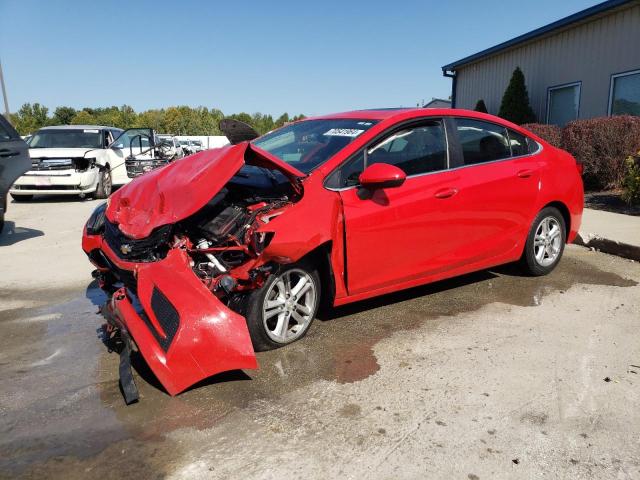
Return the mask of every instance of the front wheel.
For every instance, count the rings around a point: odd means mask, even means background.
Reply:
[[[108,198],[112,191],[112,184],[111,171],[109,167],[102,169],[98,173],[98,184],[94,196],[97,199],[104,199]]]
[[[316,314],[320,299],[320,278],[315,268],[303,263],[283,267],[279,272],[270,276],[261,288],[252,292],[245,297],[243,310],[245,315],[254,350],[259,351],[271,350],[291,343],[303,337],[307,332]]]
[[[534,221],[528,235],[523,254],[520,261],[521,266],[527,275],[540,276],[550,273],[556,266],[559,262],[562,256],[566,240],[566,226],[564,218],[557,208],[551,207],[547,207],[539,212]]]

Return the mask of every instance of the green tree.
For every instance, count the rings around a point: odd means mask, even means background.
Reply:
[[[151,128],[158,132],[162,131],[165,120],[165,113],[164,109],[152,109],[141,113],[137,117],[135,127],[143,128],[144,127]]]
[[[290,119],[288,113],[284,112],[275,122],[275,127],[277,128],[282,126],[285,124],[290,122]]]
[[[535,123],[536,121],[535,115],[529,103],[529,98],[525,82],[524,74],[520,68],[517,66],[512,75],[511,79],[502,99],[499,112],[499,116],[516,124]]]
[[[76,114],[73,118],[71,124],[76,125],[94,125],[98,124],[95,117],[88,109],[84,109]]]
[[[488,112],[487,108],[483,99],[480,99],[476,104],[475,108],[473,109],[476,111],[484,113],[488,113]]]
[[[24,103],[18,112],[12,115],[12,122],[17,131],[22,135],[25,135],[34,132],[40,128],[47,125],[49,121],[48,116],[48,108],[38,103],[31,104],[29,103]]]
[[[71,124],[72,120],[77,112],[74,108],[70,107],[62,106],[56,108],[50,122],[53,125],[67,125]]]

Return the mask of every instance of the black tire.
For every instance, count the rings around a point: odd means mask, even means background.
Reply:
[[[10,194],[12,198],[15,202],[24,202],[32,200],[34,195],[30,194],[23,195],[19,194]]]
[[[0,213],[0,233],[2,233],[4,227],[5,221],[4,217],[4,213]]]
[[[520,262],[520,266],[524,273],[533,276],[539,276],[546,275],[552,271],[558,264],[562,256],[566,241],[566,224],[563,216],[557,208],[551,207],[547,207],[540,211],[534,220],[528,234],[523,253]],[[536,245],[536,233],[542,233],[543,221],[549,221],[551,225],[556,225],[560,228],[559,244],[554,249],[554,240],[545,239],[543,245]],[[538,242],[543,241],[540,234]],[[549,252],[554,253],[554,257]]]
[[[315,267],[306,263],[299,263],[284,266],[277,272],[271,275],[260,289],[254,290],[242,298],[240,308],[246,319],[249,332],[255,352],[275,349],[292,343],[304,337],[308,331],[317,312],[321,297],[321,284],[319,275]],[[279,290],[276,283],[288,275],[290,279],[297,283],[302,277],[299,272],[304,273],[311,281],[315,290],[313,306],[309,310],[310,319],[304,324],[299,323],[293,316],[293,309],[299,317],[301,312],[294,307],[299,301],[303,301],[302,296],[298,299],[291,297],[294,306],[290,307],[283,305],[283,309],[287,324],[287,336],[289,328],[293,329],[290,338],[278,341],[274,339],[275,331],[268,330],[272,324],[276,331],[279,315],[270,318],[263,323],[263,308],[267,294],[271,296]],[[307,301],[311,295],[305,292],[303,295]],[[292,308],[291,313],[287,316],[287,308]],[[305,325],[296,331],[295,327],[299,325]],[[273,301],[278,301],[275,297]]]
[[[94,198],[99,199],[104,199],[108,198],[112,191],[112,183],[111,172],[109,167],[107,164],[106,168],[100,170],[98,176],[99,174],[98,184],[96,190],[94,194]]]

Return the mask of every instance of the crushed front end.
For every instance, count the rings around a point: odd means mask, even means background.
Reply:
[[[264,230],[270,221],[281,214],[299,197],[287,181],[277,185],[268,180],[265,185],[247,184],[246,175],[233,176],[222,188],[209,188],[209,199],[198,204],[199,208],[183,209],[184,217],[178,218],[179,207],[171,208],[177,198],[170,188],[158,189],[163,177],[172,174],[172,189],[181,177],[180,172],[192,167],[178,162],[134,181],[112,196],[110,208],[105,203],[96,209],[86,224],[83,237],[83,249],[96,267],[95,276],[110,298],[102,310],[108,322],[125,340],[126,346],[138,350],[169,394],[175,395],[206,378],[222,371],[257,368],[257,363],[245,319],[241,314],[241,299],[246,292],[261,286],[276,265],[261,255],[274,234]],[[160,203],[156,219],[170,210],[175,222],[149,225],[149,221],[140,222],[141,215],[154,215],[147,210],[140,213],[129,207],[132,198],[144,190],[144,185],[155,185],[158,196],[153,204]],[[121,382],[125,396],[131,383],[121,362]],[[196,191],[182,193],[185,202],[192,201]],[[195,172],[199,182],[206,182],[206,173]],[[171,173],[163,172],[172,168],[177,170]]]

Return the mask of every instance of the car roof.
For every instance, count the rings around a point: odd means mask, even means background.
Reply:
[[[109,126],[95,125],[60,125],[58,126],[49,126],[40,128],[39,130],[58,130],[62,129],[69,130],[100,129],[108,129],[123,130],[116,127]]]
[[[312,117],[314,119],[351,119],[374,120],[385,120],[397,117],[427,116],[442,115],[459,115],[465,110],[446,108],[409,108],[400,107],[396,108],[381,108],[367,109],[344,112]]]

